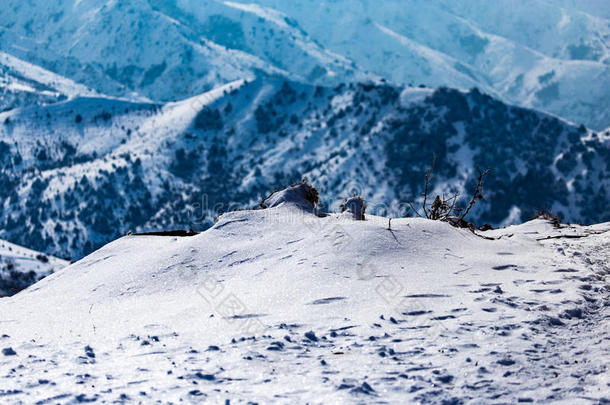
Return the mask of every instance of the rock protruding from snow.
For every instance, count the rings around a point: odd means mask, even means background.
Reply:
[[[347,212],[352,214],[355,220],[365,220],[366,202],[362,198],[357,196],[353,196],[345,200],[345,201],[341,206],[341,212]]]
[[[286,188],[280,191],[276,191],[261,201],[260,206],[263,209],[275,207],[286,204],[290,204],[307,211],[314,211],[319,201],[318,191],[304,180],[297,184]]]

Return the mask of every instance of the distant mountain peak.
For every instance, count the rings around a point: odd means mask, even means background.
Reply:
[[[504,0],[499,2],[442,0],[413,2],[387,0],[381,8],[373,1],[340,0],[325,3],[275,0],[239,1],[137,1],[128,5],[91,0],[49,3],[41,0],[25,3],[18,0],[8,0],[0,24],[3,39],[0,50],[106,95],[158,102],[176,101],[197,95],[230,81],[265,75],[275,75],[313,85],[333,86],[343,82],[357,82],[382,78],[397,85],[463,88],[475,87],[508,103],[543,110],[597,130],[610,126],[607,101],[610,85],[610,50],[604,38],[610,35],[607,14],[602,3],[530,1],[525,5]]]

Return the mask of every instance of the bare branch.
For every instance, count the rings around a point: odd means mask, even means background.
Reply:
[[[426,218],[430,218],[426,205],[427,205],[427,200],[428,192],[430,181],[431,180],[435,165],[436,159],[436,155],[437,154],[433,153],[433,158],[431,167],[426,171],[425,180],[425,187],[423,195],[424,198],[422,206]]]
[[[452,200],[451,206],[448,208],[446,216],[450,216],[456,210],[455,206],[458,198],[459,197],[459,193],[455,193],[451,198],[447,200],[447,202]]]
[[[484,171],[479,170],[479,174],[478,178],[477,185],[470,201],[466,209],[458,219],[463,220],[468,213],[475,204],[477,200],[482,199],[481,191],[484,183],[484,177],[490,172],[489,168]]]
[[[423,217],[413,205],[410,201],[409,203],[408,203],[412,211],[413,210],[418,217]]]

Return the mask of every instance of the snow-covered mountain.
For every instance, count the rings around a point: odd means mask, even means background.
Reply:
[[[17,403],[57,402],[76,403],[95,401],[109,402],[312,403],[528,403],[532,402],[605,403],[610,397],[608,378],[610,297],[608,288],[610,225],[556,227],[542,220],[484,233],[485,238],[442,222],[415,218],[393,219],[388,230],[388,218],[367,215],[365,221],[354,221],[349,214],[315,215],[294,192],[269,198],[270,209],[224,213],[213,228],[192,237],[126,236],[10,298],[0,299],[2,400]]]
[[[68,266],[69,262],[4,241],[0,239],[0,297],[10,296],[24,289],[52,273]]]
[[[407,203],[421,198],[425,172],[436,156],[434,193],[460,192],[465,200],[474,188],[478,168],[492,168],[484,189],[485,200],[471,213],[475,223],[498,225],[529,220],[537,210],[548,209],[570,222],[592,223],[610,220],[610,134],[592,132],[536,111],[509,106],[479,92],[444,89],[401,88],[389,85],[353,84],[329,88],[265,78],[250,82],[238,81],[188,100],[163,105],[102,98],[80,98],[44,107],[33,106],[0,113],[0,196],[3,208],[0,217],[1,237],[61,257],[77,258],[131,230],[153,230],[177,228],[202,230],[213,224],[215,215],[238,208],[254,207],[268,191],[309,177],[329,199],[322,205],[337,208],[342,198],[357,192],[367,199],[372,211],[395,216],[411,215]]]
[[[253,11],[245,11],[235,5],[212,0],[190,2],[135,0],[128,2],[110,2],[103,0],[43,1],[25,2],[9,0],[0,19],[5,31],[1,50],[6,50],[68,77],[78,74],[81,82],[111,96],[125,96],[129,93],[136,93],[158,101],[176,100],[195,95],[232,80],[253,78],[255,73],[260,71],[304,80],[325,82],[349,79],[361,80],[369,77],[355,69],[351,62],[340,55],[329,52],[307,38],[306,34],[293,25],[280,14],[266,11],[264,17]],[[85,76],[78,72],[88,70],[98,73]],[[120,86],[109,86],[105,78],[109,79]],[[39,50],[42,46],[51,53],[46,55]],[[36,41],[23,44],[23,37]]]
[[[477,88],[506,102],[546,111],[597,130],[609,127],[610,61],[610,7],[608,1],[536,0],[524,2],[472,0],[385,0],[381,8],[375,0],[296,1],[268,0],[221,1],[217,0],[131,0],[127,2],[101,0],[35,1],[5,0],[0,18],[0,50],[111,96],[147,98],[156,102],[174,101],[193,96],[232,80],[251,79],[263,72],[310,84],[336,85],[341,82],[380,78],[402,85],[448,86],[455,88]]]
[[[150,402],[279,403],[610,403],[610,287],[610,45],[610,1],[602,0],[170,0],[3,0],[0,9],[0,239],[0,400],[13,403]],[[417,217],[415,209],[436,196],[456,196],[458,210],[468,205],[469,223],[452,217],[439,222]]]
[[[349,57],[365,69],[395,82],[464,88],[476,87],[508,102],[549,112],[599,130],[609,126],[610,62],[610,2],[567,1],[561,2],[541,0],[528,1],[446,0],[396,0],[384,1],[382,8],[376,0],[299,1],[259,0],[263,4],[282,11],[297,21],[301,27],[326,48]]]
[[[49,104],[80,96],[89,97],[98,95],[95,92],[70,80],[34,65],[23,61],[8,54],[0,52],[0,112],[23,106]]]

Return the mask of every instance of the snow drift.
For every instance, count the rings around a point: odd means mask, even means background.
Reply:
[[[321,217],[295,203],[287,192],[283,202],[262,210],[233,212],[222,215],[212,229],[191,237],[124,236],[13,297],[0,300],[0,322],[2,326],[0,369],[5,384],[0,395],[13,402],[106,400],[176,401],[313,403],[378,401],[391,403],[461,401],[604,401],[610,397],[608,382],[608,288],[604,281],[609,270],[610,223],[586,227],[569,225],[558,228],[543,220],[486,232],[484,238],[441,222],[410,218],[395,218],[389,231],[386,218],[367,215],[364,222],[337,213]]]

